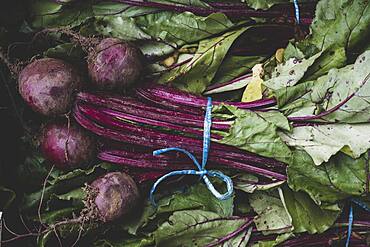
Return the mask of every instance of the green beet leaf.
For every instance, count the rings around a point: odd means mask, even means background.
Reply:
[[[234,202],[233,197],[226,200],[219,200],[211,194],[204,184],[200,183],[199,184],[192,186],[185,192],[176,192],[168,196],[166,196],[158,200],[156,209],[149,201],[146,202],[143,210],[140,216],[132,220],[132,222],[128,223],[126,227],[131,234],[136,234],[139,229],[146,226],[150,221],[155,222],[162,217],[177,211],[186,210],[201,210],[213,212],[223,217],[230,217],[233,213]]]
[[[370,148],[370,124],[330,124],[332,125],[327,125],[305,126],[293,128],[292,133],[285,132],[280,135],[285,142],[290,146],[305,150],[311,157],[316,165],[319,165],[325,162],[329,161],[330,157],[342,150],[347,154],[354,158],[358,158]]]
[[[200,41],[198,49],[191,61],[163,75],[160,79],[159,83],[169,83],[182,90],[197,94],[201,94],[212,81],[218,69],[232,44],[247,28],[242,28],[228,32],[220,36],[213,38]]]
[[[215,242],[240,228],[247,223],[250,219],[235,217],[225,218],[213,212],[198,210],[186,210],[184,211],[176,211],[170,216],[169,220],[161,225],[153,234],[155,241],[158,246],[169,246],[167,247],[176,246],[205,246],[208,244]],[[244,246],[248,241],[248,237],[240,238],[234,242],[232,246]],[[239,234],[248,236],[248,229],[246,229]],[[225,246],[229,246],[226,243]]]
[[[218,13],[212,14],[206,17],[197,16],[189,12],[180,13],[172,12],[162,12],[154,14],[146,15],[135,19],[135,23],[146,33],[152,37],[166,42],[176,46],[180,46],[185,44],[192,43],[210,37],[210,36],[221,32],[231,28],[233,24],[224,14]]]
[[[331,69],[328,74],[320,77],[314,81],[308,81],[292,87],[282,88],[275,91],[275,95],[280,106],[284,106],[281,110],[286,111],[284,115],[291,115],[292,111],[297,113],[300,109],[298,102],[306,102],[300,106],[306,107],[311,101],[312,113],[299,115],[295,113],[294,116],[316,115],[321,112],[330,110],[346,100],[349,100],[337,110],[320,118],[331,122],[352,123],[366,123],[370,118],[370,105],[368,100],[370,93],[370,83],[369,85],[370,75],[368,69],[370,65],[370,49],[359,56],[354,64],[345,66],[347,67],[336,69]],[[289,105],[295,105],[293,108]]]
[[[306,56],[311,56],[318,51],[329,49],[335,49],[339,47],[343,47],[350,53],[363,49],[365,44],[369,44],[370,24],[370,3],[366,0],[323,0],[318,2],[316,9],[315,18],[313,23],[311,26],[311,33],[309,37],[298,45],[300,49],[304,52]]]
[[[307,59],[300,60],[295,58],[290,59],[283,64],[279,64],[275,69],[272,74],[271,79],[264,82],[264,85],[273,90],[283,89],[289,87],[296,85],[304,76],[306,72],[309,68],[316,60],[322,53],[319,53]]]
[[[324,232],[332,226],[339,215],[341,211],[338,207],[336,210],[331,210],[321,209],[309,196],[309,195],[303,192],[295,192],[290,189],[285,185],[282,190],[286,207],[292,219],[292,223],[294,228],[294,232],[297,233],[307,232],[311,234],[320,233]]]
[[[250,204],[258,216],[256,217],[254,221],[258,230],[263,232],[264,235],[273,234],[279,234],[289,232],[293,230],[292,221],[290,216],[287,211],[283,202],[283,196],[280,189],[277,191],[267,191],[269,192],[258,191],[252,194],[249,198]]]
[[[342,153],[339,153],[334,156],[327,162],[317,167],[309,154],[304,151],[294,151],[294,162],[289,165],[287,170],[289,187],[295,191],[303,191],[309,194],[312,199],[319,205],[325,203],[333,203],[351,196],[358,196],[363,194],[366,189],[366,159],[363,157],[356,159],[354,159]]]
[[[235,146],[241,149],[256,153],[263,156],[274,158],[287,163],[291,163],[291,152],[289,148],[282,140],[278,134],[278,129],[282,129],[289,130],[290,128],[288,121],[280,112],[257,112],[241,110],[234,107],[225,106],[218,108],[221,111],[227,109],[231,115],[236,117],[228,133],[218,142],[230,145]],[[215,116],[217,116],[217,110],[215,110]]]
[[[67,5],[61,5],[56,3],[52,1],[44,0],[37,0],[31,7],[31,11],[34,18],[31,25],[35,28],[50,28],[67,27],[72,28],[80,25],[87,21],[89,18],[93,17],[93,12],[90,4],[87,0],[85,3],[77,5],[73,5],[73,8]]]

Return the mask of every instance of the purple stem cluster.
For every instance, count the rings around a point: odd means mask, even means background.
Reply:
[[[186,149],[198,157],[202,156],[203,114],[192,114],[188,112],[174,111],[171,107],[166,108],[167,102],[164,98],[159,105],[154,106],[134,98],[127,98],[119,96],[102,96],[86,93],[79,93],[73,114],[81,126],[105,138],[128,144],[147,148],[151,151],[162,148],[171,147],[178,147]],[[285,170],[286,165],[281,162],[244,151],[234,147],[215,142],[222,137],[217,132],[211,134],[212,142],[212,147],[210,151],[209,161],[212,166],[231,168],[256,174],[266,177],[281,180],[286,180]],[[169,170],[191,168],[188,160],[173,158],[169,159],[162,155],[158,157],[152,156],[151,152],[145,153],[134,152],[120,149],[113,146],[105,147],[99,154],[100,159],[110,162],[138,168],[148,168],[156,170]],[[212,129],[226,130],[230,127],[229,123],[216,119]],[[191,102],[184,98],[184,94],[179,92],[167,96],[169,101],[176,99],[180,102]],[[203,111],[198,97],[192,99],[199,102],[198,107],[190,106],[199,111]]]
[[[206,105],[207,99],[203,97],[194,95],[186,92],[182,92],[177,90],[170,87],[159,85],[151,85],[136,89],[137,96],[147,100],[152,103],[163,106],[190,112],[195,113],[203,113]],[[265,108],[276,105],[276,100],[272,98],[268,98],[246,103],[240,102],[229,102],[213,101],[213,105],[227,104],[233,106],[237,107],[241,109],[258,109]]]
[[[294,9],[292,4],[283,6],[285,8],[273,8],[266,10],[256,10],[248,8],[246,4],[235,3],[215,2],[210,2],[208,7],[203,7],[188,5],[184,5],[168,3],[162,3],[149,1],[129,0],[113,0],[113,2],[125,4],[133,6],[146,7],[155,8],[168,11],[183,12],[191,12],[197,15],[206,16],[215,13],[223,13],[228,16],[232,18],[243,19],[251,17],[270,18],[275,18],[285,16],[289,18],[294,19]],[[311,24],[312,20],[314,3],[309,3],[311,4],[306,4],[308,8],[302,6],[302,10],[303,10],[301,14],[302,18],[301,24]]]

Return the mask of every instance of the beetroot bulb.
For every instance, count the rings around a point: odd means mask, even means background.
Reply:
[[[78,225],[80,229],[94,229],[105,223],[109,223],[118,220],[124,216],[127,216],[140,203],[140,195],[138,187],[132,178],[124,172],[110,172],[96,179],[90,184],[85,184],[85,186],[80,188],[85,192],[85,198],[81,199],[84,206],[80,212],[78,217],[74,217],[78,214],[73,214],[73,218],[63,220],[48,226],[46,230],[51,232],[63,226],[66,226],[72,230],[72,225]]]
[[[129,213],[138,203],[140,197],[138,188],[136,184],[132,178],[128,175],[122,172],[110,172],[92,182],[90,186],[93,196],[90,196],[89,204],[94,206],[93,208],[97,210],[96,214],[99,220],[103,222],[110,222],[116,220]]]
[[[76,124],[71,123],[70,125],[66,122],[53,122],[48,124],[43,128],[40,146],[43,154],[46,159],[58,168],[66,170],[73,168],[86,166],[95,158],[97,149],[96,142],[93,136],[85,130]]]
[[[100,90],[123,90],[138,80],[143,68],[142,58],[143,56],[140,50],[129,43],[115,38],[106,38],[101,41],[89,55],[88,60],[88,71],[94,87]]]
[[[34,111],[42,114],[48,116],[58,115],[66,113],[70,110],[73,100],[74,93],[81,87],[81,78],[74,68],[69,64],[60,59],[48,58],[42,58],[34,61],[26,66],[21,72],[18,79],[19,89],[19,93],[26,102]]]

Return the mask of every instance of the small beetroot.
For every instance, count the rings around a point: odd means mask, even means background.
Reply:
[[[142,55],[140,51],[130,43],[114,38],[104,38],[89,55],[88,60],[88,72],[93,84],[97,89],[104,90],[122,90],[126,88],[137,80],[138,80],[143,67],[142,60]]]
[[[23,98],[32,109],[37,112],[49,116],[63,114],[69,111],[73,102],[73,98],[75,91],[77,91],[81,85],[81,78],[71,65],[59,59],[49,58],[44,58],[35,61],[26,66],[21,72],[18,79],[19,88],[19,92]]]
[[[61,122],[54,122],[46,125],[43,129],[41,140],[41,150],[47,160],[60,169],[69,169],[88,165],[94,158],[96,154],[96,143],[94,137],[84,129],[75,124],[68,125],[67,123]]]
[[[123,216],[128,214],[137,204],[139,200],[139,190],[136,184],[132,178],[128,175],[122,172],[111,172],[95,180],[91,185],[92,190],[95,192],[93,199],[93,203],[98,212],[98,218],[103,222],[110,222],[118,219]]]

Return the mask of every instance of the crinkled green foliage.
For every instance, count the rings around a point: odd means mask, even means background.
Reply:
[[[159,80],[160,83],[169,83],[182,90],[197,94],[202,93],[211,82],[233,42],[247,29],[243,28],[237,30],[231,31],[224,34],[208,40],[204,40],[200,41],[198,49],[191,61],[177,68],[172,70],[168,73],[165,73]]]
[[[358,158],[370,148],[370,126],[367,124],[333,124],[329,125],[305,126],[294,128],[292,133],[285,132],[280,135],[289,146],[305,150],[312,158],[315,164],[318,165],[331,159],[329,158],[342,150],[348,155],[354,158]]]
[[[263,191],[272,189],[278,187],[284,183],[286,182],[284,181],[273,182],[266,184],[260,184],[258,183],[259,181],[258,177],[255,176],[250,174],[241,173],[233,176],[232,175],[233,184],[235,189],[238,190],[248,193],[253,193],[258,190],[259,190]]]
[[[284,201],[288,212],[292,220],[292,224],[294,228],[294,233],[308,232],[311,234],[317,233],[321,233],[325,231],[331,227],[341,212],[340,208],[334,206],[333,210],[329,210],[320,208],[309,196],[309,195],[303,192],[295,192],[291,190],[286,186],[284,186],[282,192],[283,190]]]
[[[355,123],[360,123],[367,122],[370,117],[369,104],[370,86],[369,82],[370,76],[368,69],[370,65],[370,51],[367,51],[357,57],[355,64],[338,69],[331,69],[328,74],[321,77],[315,81],[307,82],[291,87],[282,88],[276,91],[275,96],[276,96],[280,106],[285,105],[290,102],[294,105],[299,101],[305,101],[314,105],[314,111],[307,115],[317,114],[324,111],[330,110],[348,98],[349,101],[332,113],[321,118],[330,122]],[[299,110],[299,106],[294,108],[294,111]],[[302,106],[307,107],[304,103]]]
[[[297,45],[306,56],[311,56],[318,51],[326,50],[327,49],[334,50],[342,47],[346,49],[347,53],[351,53],[356,51],[360,51],[364,48],[364,44],[369,44],[370,26],[370,3],[366,0],[322,0],[317,4],[314,22],[311,26],[311,33],[309,37]]]
[[[283,89],[289,87],[296,85],[303,77],[308,69],[312,66],[318,57],[320,57],[321,53],[317,53],[317,54],[313,56],[308,59],[304,59],[300,60],[295,58],[290,59],[283,64],[279,64],[275,69],[272,74],[271,78],[267,81],[264,82],[264,85],[273,90]]]
[[[311,157],[304,151],[295,151],[294,156],[293,163],[289,165],[287,170],[289,187],[296,191],[303,191],[309,194],[316,204],[333,203],[351,196],[357,196],[362,195],[366,190],[366,158],[362,156],[362,158],[354,159],[342,153],[339,153],[334,156],[327,162],[319,166],[315,165]]]
[[[159,219],[162,217],[177,211],[184,210],[202,210],[214,212],[218,214],[223,217],[227,217],[233,215],[233,198],[221,201],[214,197],[203,184],[199,184],[192,186],[185,192],[178,191],[169,196],[165,196],[157,202],[157,207],[155,208],[147,201],[139,217],[135,219],[131,222],[126,225],[126,227],[131,234],[136,234],[139,229],[146,226],[150,221]]]
[[[240,76],[249,72],[251,72],[252,69],[255,64],[263,62],[264,59],[265,61],[265,57],[257,56],[226,56],[215,75],[213,79],[212,84],[222,83],[230,81]]]
[[[249,220],[246,218],[224,218],[217,214],[209,211],[193,210],[186,210],[184,211],[177,211],[172,214],[167,222],[163,223],[154,233],[154,237],[155,241],[158,246],[205,246],[205,245],[216,241],[225,236],[231,232],[235,231]],[[242,245],[242,242],[248,242],[248,238],[240,238],[237,243]],[[241,233],[247,235],[247,230]]]
[[[230,115],[236,117],[228,133],[219,142],[237,147],[241,149],[260,154],[260,155],[274,158],[287,163],[291,163],[291,152],[288,146],[283,142],[278,134],[278,130],[281,129],[290,130],[289,124],[286,118],[280,112],[258,112],[242,110],[225,105],[218,108],[221,113],[226,110]],[[214,110],[215,116],[217,116],[217,110]]]
[[[291,216],[288,213],[282,200],[282,196],[280,192],[275,191],[269,192],[262,192],[258,191],[249,196],[250,203],[255,212],[257,213],[258,217],[256,217],[254,221],[258,230],[263,232],[265,235],[272,234],[279,234],[289,232],[293,229]]]

